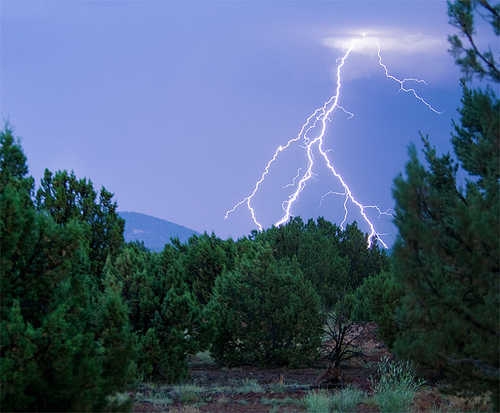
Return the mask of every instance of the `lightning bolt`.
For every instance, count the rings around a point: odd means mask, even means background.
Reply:
[[[290,187],[294,187],[295,185],[296,180],[300,177],[300,172],[302,168],[298,168],[297,174],[295,176],[290,183],[282,187],[285,188]]]
[[[378,62],[383,69],[387,78],[394,81],[400,85],[400,91],[411,94],[418,100],[424,104],[428,109],[437,114],[442,114],[442,112],[436,109],[422,97],[412,88],[406,88],[404,83],[411,82],[422,83],[426,85],[427,83],[423,80],[415,78],[409,78],[399,79],[389,73],[387,66],[383,63],[381,55],[381,48],[379,43],[377,43],[377,52],[379,61]]]
[[[282,204],[283,215],[274,225],[279,226],[290,220],[292,208],[309,181],[313,177],[314,159],[314,152],[318,153],[323,160],[325,165],[331,173],[338,181],[343,188],[343,192],[329,192],[322,197],[321,202],[327,195],[334,194],[343,196],[344,215],[339,227],[343,228],[348,218],[348,204],[350,203],[356,207],[369,229],[367,243],[369,249],[376,238],[385,248],[389,248],[380,236],[384,235],[377,232],[374,225],[367,214],[367,210],[374,209],[381,215],[393,215],[390,209],[384,210],[374,205],[364,205],[355,197],[343,176],[336,170],[328,155],[331,150],[324,150],[324,138],[327,128],[327,122],[330,121],[335,111],[340,110],[351,118],[355,115],[339,104],[342,86],[342,71],[347,60],[353,51],[358,40],[354,38],[342,57],[338,61],[336,69],[336,86],[335,93],[320,107],[316,109],[308,116],[295,137],[288,140],[287,144],[278,146],[272,157],[267,163],[260,177],[256,182],[251,193],[237,203],[225,213],[225,220],[241,206],[246,204],[252,219],[257,228],[262,231],[263,227],[257,218],[256,211],[252,205],[252,201],[269,173],[272,166],[277,160],[280,154],[288,149],[294,144],[301,141],[306,154],[307,166],[302,176],[300,167],[291,184],[284,187],[295,186],[295,189]],[[381,47],[377,41],[378,64],[383,70],[386,78],[399,84],[399,90],[409,94],[426,106],[431,111],[437,114],[442,114],[428,102],[413,88],[405,86],[410,82],[426,84],[424,80],[413,78],[400,79],[390,73],[388,68],[383,62],[381,55]],[[319,131],[315,137],[310,138],[309,133],[318,127]]]

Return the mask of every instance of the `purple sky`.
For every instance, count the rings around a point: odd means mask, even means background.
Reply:
[[[360,48],[348,58],[343,73],[341,104],[356,115],[351,120],[337,112],[324,140],[336,165],[359,200],[385,209],[393,206],[391,190],[394,177],[404,169],[409,142],[419,143],[419,131],[429,135],[439,150],[448,151],[451,123],[460,99],[459,74],[447,49],[447,35],[454,31],[448,23],[445,0],[232,1],[76,0],[1,0],[1,31],[0,114],[14,127],[28,157],[31,174],[39,181],[44,169],[70,169],[115,193],[120,209],[150,214],[201,231],[214,231],[222,237],[246,235],[254,226],[247,210],[242,208],[224,221],[224,212],[249,193],[276,147],[296,135],[306,117],[334,93],[336,59],[343,55],[342,45],[363,33],[380,39],[384,59],[394,76],[425,78],[429,84],[419,86],[417,91],[444,114],[436,115],[384,77],[373,47]],[[272,225],[281,216],[281,203],[289,194],[283,188],[305,164],[304,152],[297,148],[279,160],[254,203],[263,226]],[[342,218],[342,198],[332,196],[319,203],[321,196],[330,190],[340,190],[336,182],[319,163],[313,178],[291,212],[304,218],[322,216],[338,224]],[[371,216],[389,244],[396,234],[390,218]],[[368,230],[353,213],[363,230]]]

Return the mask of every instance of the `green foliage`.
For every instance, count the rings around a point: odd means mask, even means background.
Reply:
[[[152,326],[156,330],[163,352],[158,371],[161,377],[171,382],[187,376],[187,354],[194,354],[201,349],[198,338],[201,332],[202,315],[199,306],[183,280],[181,270],[175,267],[167,274],[170,286],[163,299],[159,308],[154,314]]]
[[[27,160],[22,149],[20,144],[16,140],[13,135],[13,130],[8,126],[6,126],[0,133],[0,190],[4,190],[6,186],[11,185],[20,190],[26,195],[30,196],[33,189],[34,179],[27,176],[28,174]]]
[[[379,363],[377,367],[377,373],[378,379],[371,378],[371,382],[374,393],[374,399],[381,411],[398,413],[404,411],[409,411],[416,393],[423,386],[423,381],[416,378],[414,370],[411,363],[407,361],[391,361],[388,357],[384,357]]]
[[[348,296],[347,300],[351,302],[352,308],[352,319],[359,321],[373,321],[377,323],[379,336],[387,345],[392,346],[398,331],[398,326],[396,312],[399,306],[401,298],[404,292],[401,285],[395,278],[392,270],[388,270],[366,278],[356,291]]]
[[[498,351],[500,291],[499,243],[500,221],[500,103],[494,92],[487,86],[483,89],[471,89],[464,80],[460,119],[455,125],[452,141],[458,163],[448,154],[439,156],[428,140],[424,139],[424,165],[418,158],[414,147],[410,147],[410,159],[406,167],[406,176],[395,179],[396,223],[401,234],[394,248],[394,275],[405,291],[396,317],[400,328],[394,343],[395,350],[401,355],[438,370],[457,386],[466,382],[469,388],[481,391],[491,390],[496,409],[498,405],[500,378],[500,355]],[[498,6],[491,8],[487,1],[456,0],[448,5],[452,21],[471,46],[458,62],[470,74],[496,82],[500,80],[491,55],[480,53],[474,45],[474,14],[477,10],[486,13],[498,37]],[[466,176],[464,185],[458,185],[456,176],[460,166]],[[450,41],[455,52],[461,48],[456,36]]]
[[[264,388],[254,379],[248,379],[248,378],[243,380],[241,384],[235,389],[235,392],[240,394],[245,393],[259,393],[264,392]]]
[[[234,270],[225,273],[217,279],[212,298],[208,306],[215,323],[215,336],[212,347],[212,353],[217,360],[225,364],[295,365],[303,363],[315,358],[319,347],[322,321],[319,299],[311,284],[303,278],[296,263],[284,260],[278,261],[274,258],[269,247],[255,245],[253,253],[249,253],[239,259]]]
[[[104,350],[103,375],[109,378],[107,385],[109,389],[104,389],[105,394],[111,394],[113,390],[123,388],[126,384],[134,381],[137,373],[135,361],[136,357],[136,344],[129,321],[128,314],[128,308],[121,295],[121,285],[109,271],[105,275],[104,283],[105,287],[104,294],[100,295],[95,310],[98,324],[100,328],[99,335],[99,342]]]
[[[307,412],[314,413],[329,413],[330,411],[331,401],[330,397],[328,393],[323,391],[314,391],[307,393],[303,400],[306,408]]]
[[[331,404],[334,412],[343,413],[353,412],[356,411],[356,406],[361,403],[365,396],[364,392],[359,389],[352,387],[347,387],[335,393],[331,397]]]
[[[34,356],[37,349],[37,331],[30,325],[26,325],[20,310],[19,302],[15,300],[6,318],[2,318],[0,325],[0,349],[1,353],[0,364],[0,377],[2,377],[1,402],[3,406],[8,406],[13,410],[21,410],[34,402],[34,396],[28,394],[28,386],[39,379],[38,367]]]
[[[498,170],[486,168],[478,180],[468,182],[464,192],[456,188],[456,166],[448,155],[439,157],[426,141],[425,156],[430,169],[426,171],[417,158],[415,150],[411,149],[406,180],[401,177],[396,180],[394,193],[397,203],[395,220],[400,232],[400,238],[395,247],[395,273],[405,292],[398,318],[402,329],[395,342],[395,348],[401,355],[412,358],[430,366],[440,366],[457,379],[466,376],[468,381],[490,382],[492,386],[497,387],[499,378],[498,330],[497,311],[500,304],[498,257],[500,253],[498,238],[500,231],[500,212]],[[498,153],[492,152],[488,158],[498,159]],[[463,145],[460,140],[455,145]]]
[[[124,220],[117,214],[117,204],[112,201],[113,194],[102,188],[97,195],[90,180],[77,178],[73,172],[58,171],[54,174],[46,169],[38,190],[36,194],[36,205],[38,210],[48,212],[58,224],[65,224],[72,220],[76,220],[85,224],[86,232],[85,237],[89,244],[89,255],[92,274],[100,277],[108,255],[116,255],[124,243],[123,233],[124,227]]]
[[[206,233],[200,236],[194,236],[190,238],[186,246],[181,247],[183,263],[186,273],[187,278],[186,280],[196,298],[201,305],[206,305],[209,301],[216,278],[226,269],[232,269],[232,258],[230,242],[225,242],[218,238],[213,233],[210,237]]]
[[[463,169],[476,179],[477,188],[493,206],[498,194],[498,180],[500,176],[500,104],[498,99],[491,89],[487,88],[486,91],[469,89],[464,83],[463,87],[462,106],[459,110],[461,116],[460,123],[454,122],[454,132],[452,136],[452,144]],[[476,190],[475,185],[468,185],[467,190],[472,191]]]
[[[122,286],[122,294],[129,307],[129,317],[132,328],[138,337],[138,370],[141,377],[165,380],[171,382],[177,381],[187,375],[187,356],[201,349],[201,337],[205,332],[201,309],[186,283],[186,277],[179,252],[173,247],[166,247],[163,253],[159,254],[150,251],[140,244],[127,244],[110,266],[110,271]]]
[[[118,291],[106,287],[91,274],[91,250],[86,223],[73,218],[63,223],[56,223],[51,215],[36,210],[32,201],[33,180],[27,176],[26,159],[19,145],[15,143],[10,130],[6,129],[0,135],[0,287],[3,295],[0,304],[0,376],[1,384],[0,405],[6,410],[61,411],[93,411],[105,408],[107,395],[121,389],[129,380],[133,371],[133,344],[128,329],[127,310]]]
[[[133,405],[134,405],[134,401],[132,397],[130,397],[128,393],[116,393],[106,397],[106,404],[104,410],[107,413],[120,413],[132,411]]]
[[[311,281],[314,287],[320,296],[323,308],[331,311],[339,299],[359,286],[364,278],[376,274],[387,267],[388,261],[386,253],[375,244],[368,250],[366,235],[361,232],[355,223],[349,225],[343,230],[338,226],[318,217],[316,222],[310,219],[305,225],[299,217],[290,220],[287,224],[260,232],[253,232],[252,240],[270,244],[274,257],[279,260],[285,258],[296,259],[305,278]]]
[[[476,8],[480,9],[477,13],[481,18],[489,22],[493,33],[498,36],[500,33],[500,4],[492,5],[486,0],[456,0],[452,1],[448,1],[448,14],[452,25],[459,29],[459,33],[448,37],[451,47],[451,52],[454,57],[457,64],[469,79],[474,75],[480,78],[487,77],[494,81],[500,81],[500,71],[494,54],[491,49],[481,51],[476,43],[474,39],[475,29],[475,14]]]
[[[201,396],[200,396],[203,391],[203,388],[192,384],[185,384],[181,385],[174,386],[174,390],[177,394],[182,404],[183,403],[193,403],[199,401]]]

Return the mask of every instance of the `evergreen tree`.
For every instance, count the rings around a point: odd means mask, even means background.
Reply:
[[[216,280],[214,291],[208,308],[215,324],[215,335],[211,351],[216,359],[227,365],[241,364],[274,365],[298,365],[309,362],[317,356],[320,342],[322,320],[319,297],[308,280],[304,279],[296,262],[284,259],[278,261],[273,256],[270,248],[254,241],[253,247],[246,255],[240,256],[233,271],[226,272]]]
[[[200,236],[193,236],[189,239],[185,249],[185,254],[183,254],[183,266],[185,270],[187,278],[186,280],[190,286],[191,290],[201,305],[206,305],[209,301],[216,278],[230,265],[229,258],[224,247],[224,242],[213,234],[209,236],[207,233]]]
[[[353,293],[349,294],[346,298],[348,305],[352,310],[350,316],[352,320],[368,322],[373,321],[377,323],[377,335],[391,348],[399,331],[399,327],[397,321],[396,312],[400,304],[402,296],[404,292],[401,283],[396,280],[392,269],[385,270],[378,274],[365,278],[363,282]]]
[[[78,179],[73,172],[58,171],[54,174],[46,169],[39,188],[36,194],[36,205],[38,210],[48,212],[58,224],[64,224],[72,220],[77,220],[84,223],[87,227],[86,237],[89,243],[90,249],[91,270],[95,276],[100,277],[108,255],[116,255],[124,243],[123,233],[124,229],[124,220],[117,214],[117,204],[112,200],[113,194],[103,188],[97,194],[91,181],[84,178]]]
[[[187,277],[183,265],[181,253],[175,246],[166,246],[163,252],[159,254],[149,251],[142,244],[132,243],[126,245],[109,267],[113,279],[121,284],[123,297],[128,305],[132,329],[138,339],[138,372],[145,379],[157,379],[175,382],[185,377],[187,373],[187,357],[202,348],[207,333],[202,310],[186,281]]]
[[[475,32],[475,18],[478,14],[484,19],[489,22],[495,35],[500,35],[500,4],[492,5],[488,0],[456,0],[454,1],[448,1],[448,12],[451,24],[459,30],[458,34],[450,35],[449,40],[451,47],[450,51],[455,58],[456,63],[460,66],[466,78],[469,79],[476,76],[481,79],[485,77],[497,82],[500,81],[500,71],[494,54],[490,48],[481,51],[474,38]],[[477,10],[476,16],[474,15]]]
[[[55,222],[51,215],[37,211],[32,203],[33,180],[27,176],[28,170],[25,157],[19,144],[15,142],[11,132],[7,127],[0,135],[0,286],[2,297],[0,304],[0,403],[3,410],[56,411],[92,411],[106,408],[106,395],[122,389],[127,380],[131,360],[124,358],[119,364],[114,361],[115,349],[125,349],[120,354],[130,354],[131,343],[126,334],[128,321],[122,302],[111,295],[109,289],[103,292],[91,273],[90,249],[87,225],[77,219],[70,219],[62,224]]]
[[[376,274],[387,267],[388,259],[384,251],[375,244],[370,248],[366,248],[367,242],[367,235],[362,233],[355,223],[347,225],[344,230],[320,217],[315,221],[310,219],[305,225],[300,217],[294,217],[286,224],[279,227],[273,227],[262,232],[253,232],[251,239],[263,243],[268,243],[272,249],[274,257],[279,260],[285,258],[291,260],[296,259],[305,278],[311,282],[321,298],[323,309],[332,310],[337,302],[346,294],[355,290],[366,277]]]
[[[399,319],[402,330],[395,342],[395,348],[400,354],[412,357],[421,363],[440,368],[454,381],[464,381],[492,391],[497,408],[500,379],[500,363],[498,349],[500,336],[498,310],[500,303],[500,245],[498,238],[500,231],[500,102],[488,85],[483,89],[472,89],[464,79],[460,120],[455,126],[452,142],[458,163],[449,155],[439,156],[428,140],[424,137],[424,155],[427,166],[421,164],[414,146],[410,147],[410,159],[406,167],[406,176],[395,179],[396,221],[400,235],[395,246],[395,274],[404,287],[403,303]],[[450,18],[469,42],[469,49],[458,41],[459,36],[451,36],[452,48],[458,63],[470,77],[486,78],[494,82],[500,81],[495,61],[490,53],[480,53],[474,42],[474,12],[487,13],[495,34],[499,34],[498,6],[492,6],[486,1],[458,0],[449,4]],[[457,183],[457,172],[460,166],[467,176],[464,188]]]

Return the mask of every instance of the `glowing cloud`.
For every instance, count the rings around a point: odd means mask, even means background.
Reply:
[[[338,61],[335,73],[336,83],[335,94],[328,99],[323,105],[312,112],[301,127],[296,137],[292,138],[284,145],[278,146],[272,157],[268,162],[250,194],[234,205],[225,215],[226,219],[237,209],[242,205],[246,205],[253,221],[260,231],[264,228],[257,218],[256,211],[252,205],[252,201],[269,173],[272,166],[277,160],[280,154],[290,148],[293,144],[302,141],[306,153],[307,165],[303,173],[300,168],[291,183],[284,187],[295,187],[282,204],[283,215],[274,225],[279,226],[288,222],[292,214],[292,208],[300,196],[307,184],[313,176],[313,169],[315,165],[314,153],[317,153],[329,171],[338,181],[343,188],[343,192],[330,192],[324,195],[321,199],[330,194],[343,196],[344,217],[339,225],[343,228],[347,221],[349,212],[348,208],[351,204],[358,212],[369,229],[368,239],[367,241],[369,248],[376,239],[387,249],[387,245],[376,230],[374,225],[367,213],[369,209],[375,210],[380,215],[392,215],[390,210],[383,210],[375,205],[366,205],[359,201],[352,192],[345,178],[338,172],[324,147],[324,139],[327,129],[327,124],[338,109],[350,117],[355,116],[341,105],[342,73],[349,57],[353,53],[373,49],[378,58],[378,64],[382,69],[387,79],[397,83],[402,91],[412,96],[435,114],[441,113],[427,101],[412,87],[407,84],[417,83],[426,84],[423,80],[415,78],[408,78],[400,79],[390,73],[388,68],[382,59],[380,44],[378,39],[362,33],[361,37],[351,38],[348,44],[339,43],[338,47],[343,49],[344,53]],[[310,137],[314,131],[316,136]]]
[[[435,53],[442,53],[442,51],[447,49],[446,39],[440,37],[419,33],[406,33],[399,30],[373,30],[363,29],[347,35],[341,34],[337,36],[329,36],[322,39],[322,44],[330,48],[337,50],[346,50],[350,45],[354,36],[363,36],[357,42],[354,53],[365,54],[373,54],[379,43],[385,52],[393,52],[406,55],[410,54],[423,53],[427,55]]]

